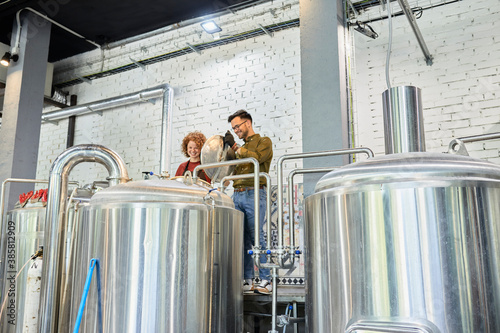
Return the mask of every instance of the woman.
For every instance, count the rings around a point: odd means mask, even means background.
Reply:
[[[193,172],[195,167],[201,164],[200,155],[201,149],[206,140],[205,136],[200,132],[192,132],[187,135],[183,140],[181,144],[181,148],[184,155],[190,159],[185,162],[180,164],[175,175],[176,176],[182,176],[188,171]],[[205,173],[202,169],[198,174],[199,178],[206,181],[210,183],[211,181],[209,177]]]

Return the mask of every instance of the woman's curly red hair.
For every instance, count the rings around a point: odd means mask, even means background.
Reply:
[[[206,138],[201,132],[195,131],[196,132],[192,132],[185,136],[183,140],[182,139],[181,148],[183,153],[186,157],[190,157],[187,151],[187,146],[190,141],[192,141],[196,143],[200,150],[201,150],[202,147],[206,140]]]

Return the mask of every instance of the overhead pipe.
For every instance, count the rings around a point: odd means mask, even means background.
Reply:
[[[373,152],[368,148],[352,148],[354,149],[349,149],[326,151],[313,152],[284,155],[279,158],[277,165],[278,189],[278,247],[277,251],[279,264],[281,268],[290,268],[294,266],[295,257],[299,252],[295,244],[294,235],[291,228],[289,228],[290,233],[289,240],[288,253],[286,253],[283,244],[283,186],[283,164],[286,160],[299,159],[318,157],[342,155],[349,154],[364,153],[370,158],[374,156]],[[289,255],[290,260],[288,263],[284,263]]]
[[[167,83],[159,86],[132,93],[88,103],[65,108],[63,109],[53,111],[42,114],[42,121],[54,121],[66,118],[73,115],[80,115],[89,113],[102,111],[117,107],[124,106],[138,102],[150,100],[164,95],[165,90],[171,89]]]
[[[162,114],[161,144],[160,155],[160,166],[159,175],[164,171],[168,170],[170,162],[170,156],[169,152],[171,143],[172,114],[173,96],[173,88],[168,84],[165,84],[128,94],[83,104],[45,113],[41,116],[43,121],[52,122],[72,116],[81,115],[96,112],[101,112],[110,109],[124,106],[139,102],[148,101],[155,98],[163,97]]]
[[[397,0],[401,8],[408,20],[413,31],[415,35],[426,60],[426,64],[430,67],[433,63],[433,58],[428,49],[419,28],[417,24],[416,19],[407,1],[408,0]]]
[[[256,6],[263,3],[271,1],[269,0],[261,0],[256,2],[251,2],[247,1],[237,4],[230,5],[224,8],[221,8],[222,10],[216,13],[203,16],[186,20],[166,26],[162,28],[114,42],[110,42],[103,47],[106,49],[111,49],[123,46],[135,42],[139,41],[175,30],[206,21],[215,19],[227,14],[233,14],[239,10],[245,9],[251,6]]]
[[[124,161],[117,153],[105,147],[98,145],[88,144],[90,145],[77,145],[66,150],[56,158],[50,170],[49,185],[46,212],[46,222],[45,236],[46,244],[44,250],[45,263],[43,267],[43,274],[40,307],[39,333],[50,333],[59,331],[57,327],[58,322],[57,317],[59,307],[61,270],[64,266],[65,257],[63,253],[64,239],[66,232],[65,218],[68,180],[69,173],[78,164],[85,162],[96,162],[105,166],[109,174],[108,180],[110,186],[129,181],[128,175]]]

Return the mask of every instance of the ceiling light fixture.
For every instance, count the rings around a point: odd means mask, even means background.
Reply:
[[[222,29],[213,21],[212,20],[201,23],[202,28],[207,32],[207,33],[212,34],[222,31]]]
[[[353,29],[355,30],[370,38],[374,39],[378,38],[378,34],[374,31],[372,27],[365,23],[362,23],[358,21],[356,21],[356,27]]]
[[[9,66],[10,62],[10,60],[12,60],[16,63],[19,58],[20,57],[16,54],[11,54],[10,52],[6,52],[2,58],[1,57],[0,64],[6,67]]]

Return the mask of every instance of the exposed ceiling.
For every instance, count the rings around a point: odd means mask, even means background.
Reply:
[[[47,16],[58,23],[103,46],[107,43],[115,42],[187,20],[228,11],[232,11],[269,0],[136,0],[0,0],[0,42],[9,45],[16,13],[24,8],[29,7]],[[53,62],[97,48],[91,44],[54,25],[51,34],[49,54],[49,62]]]

